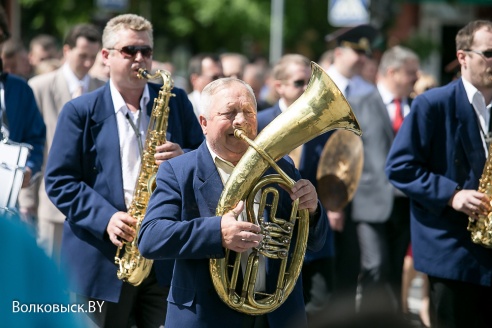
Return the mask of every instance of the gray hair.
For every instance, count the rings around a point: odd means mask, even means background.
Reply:
[[[128,29],[136,31],[144,31],[148,33],[149,38],[150,42],[150,46],[153,47],[153,29],[152,24],[148,20],[143,17],[133,14],[124,14],[115,17],[108,21],[104,29],[102,37],[103,45],[104,48],[113,48],[119,40],[117,34],[117,32],[121,30]]]
[[[243,81],[235,78],[221,78],[207,84],[201,93],[200,98],[200,112],[205,118],[210,119],[210,112],[212,105],[213,96],[222,90],[226,88],[235,83],[240,83],[246,88],[249,93],[255,110],[257,106],[256,99],[253,91],[250,85]]]
[[[385,51],[381,59],[378,70],[378,73],[384,76],[390,68],[395,68],[397,69],[402,67],[407,61],[411,60],[420,61],[416,53],[409,49],[401,46],[395,46]]]

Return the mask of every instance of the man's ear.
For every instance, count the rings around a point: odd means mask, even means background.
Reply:
[[[206,118],[202,115],[200,115],[199,118],[199,122],[202,129],[204,135],[206,135],[207,129],[207,123],[208,123]]]

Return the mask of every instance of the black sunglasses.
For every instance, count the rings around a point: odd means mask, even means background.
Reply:
[[[482,51],[484,52],[470,49],[464,49],[464,51],[468,52],[472,52],[478,54],[487,59],[488,59],[492,58],[492,50]]]
[[[131,46],[125,46],[120,49],[112,48],[108,48],[108,50],[116,50],[120,52],[125,58],[131,58],[136,56],[139,51],[143,57],[149,58],[151,57],[153,53],[153,49],[149,46],[133,46],[129,45]]]
[[[300,79],[301,80],[297,80],[293,81],[293,86],[297,88],[301,88],[308,84],[309,81],[304,80]]]

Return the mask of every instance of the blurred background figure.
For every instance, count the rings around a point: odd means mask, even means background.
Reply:
[[[108,81],[109,79],[109,67],[106,66],[103,61],[101,52],[98,52],[95,61],[93,65],[89,71],[89,75],[92,77],[96,78],[103,81]]]
[[[88,73],[94,63],[102,44],[101,33],[93,24],[79,24],[70,28],[65,37],[63,48],[63,64],[60,68],[48,73],[35,76],[29,80],[29,84],[33,90],[39,110],[46,125],[46,136],[45,161],[50,149],[60,111],[66,102],[83,94],[96,89],[105,83],[100,80],[89,76]],[[44,179],[36,188],[32,188],[22,191],[19,200],[21,211],[38,217],[38,243],[46,250],[47,254],[58,260],[65,217],[49,200],[45,190]],[[49,59],[45,59],[37,65],[47,61]]]
[[[360,74],[363,79],[368,82],[375,85],[377,82],[377,77],[378,65],[377,61],[373,58],[368,57],[365,61]]]
[[[370,25],[360,25],[355,27],[340,29],[326,36],[326,40],[329,44],[334,46],[332,64],[327,68],[326,72],[348,100],[366,95],[377,91],[374,85],[364,80],[360,75],[365,62],[372,51],[372,44],[380,32]],[[328,215],[331,227],[334,231],[335,247],[335,285],[333,295],[333,299],[343,298],[347,295],[353,295],[353,309],[355,313],[355,298],[360,267],[360,252],[355,225],[350,216],[351,204],[348,204],[344,210],[338,211],[330,211]]]
[[[419,69],[419,58],[414,52],[407,48],[396,46],[385,51],[380,62],[377,87],[372,93],[349,100],[363,132],[361,137],[364,148],[364,156],[363,169],[359,185],[351,204],[350,218],[355,224],[360,250],[360,272],[358,276],[357,295],[359,312],[372,311],[377,308],[402,314],[401,295],[403,262],[410,240],[410,210],[409,199],[390,184],[384,170],[387,155],[403,121],[403,117],[410,112],[410,95],[416,82]]]
[[[3,43],[1,51],[1,57],[3,64],[3,72],[14,74],[23,78],[26,80],[30,78],[33,72],[32,67],[29,62],[27,50],[21,40],[11,38]]]
[[[414,86],[414,89],[412,93],[412,98],[414,98],[417,96],[430,89],[438,86],[438,83],[435,77],[432,75],[422,71],[419,72],[419,77]]]
[[[332,49],[325,51],[320,57],[318,61],[318,63],[326,72],[328,69],[332,64],[334,60],[334,50]]]
[[[243,80],[251,86],[254,92],[255,96],[257,100],[257,110],[260,111],[271,106],[266,100],[262,99],[261,92],[265,84],[265,69],[261,64],[251,63],[246,65],[243,75]]]
[[[232,77],[240,79],[243,79],[244,70],[249,61],[247,57],[239,53],[224,53],[220,55],[223,72],[223,77]]]
[[[46,73],[51,72],[61,67],[62,63],[61,59],[55,58],[51,58],[53,59],[47,59],[40,62],[34,69],[34,76]]]
[[[188,97],[193,106],[194,111],[197,118],[198,119],[201,113],[199,107],[200,96],[201,92],[207,84],[219,78],[223,77],[223,71],[221,61],[218,55],[207,53],[202,53],[196,55],[190,59],[188,72],[192,91],[188,95]]]
[[[37,66],[43,61],[49,59],[60,58],[60,52],[58,48],[58,43],[57,39],[53,36],[45,34],[41,34],[31,39],[29,46],[29,52],[28,54],[29,62],[35,72]]]

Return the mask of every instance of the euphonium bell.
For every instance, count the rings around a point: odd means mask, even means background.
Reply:
[[[237,252],[231,275],[228,269],[228,257],[235,252],[227,250],[225,258],[210,260],[210,270],[214,286],[220,298],[232,309],[252,315],[260,315],[273,311],[285,301],[293,289],[301,270],[306,249],[308,236],[309,214],[307,210],[297,210],[298,201],[294,202],[290,220],[276,219],[274,211],[276,204],[272,204],[272,212],[269,219],[261,218],[262,210],[265,206],[265,195],[270,193],[275,194],[274,188],[261,189],[269,184],[274,183],[292,187],[294,182],[274,163],[294,149],[317,136],[334,129],[345,129],[361,135],[359,124],[347,101],[331,79],[316,63],[312,62],[312,75],[306,90],[288,109],[263,129],[254,141],[249,140],[240,130],[235,130],[235,136],[248,142],[250,146],[233,171],[224,188],[215,213],[220,217],[235,207],[240,200],[245,200],[248,221],[260,225],[265,236],[263,244],[253,250],[249,257],[241,293],[236,292],[237,277],[240,271],[240,256]],[[277,288],[274,294],[256,293],[254,289],[259,254],[281,261],[281,270],[276,284]],[[253,210],[254,197],[259,190],[263,192],[257,219]],[[291,257],[288,256],[294,224],[297,224],[297,240]],[[279,174],[262,177],[265,172],[271,165]],[[290,241],[288,245],[278,246],[286,240]],[[269,244],[265,245],[265,240],[272,240]]]

